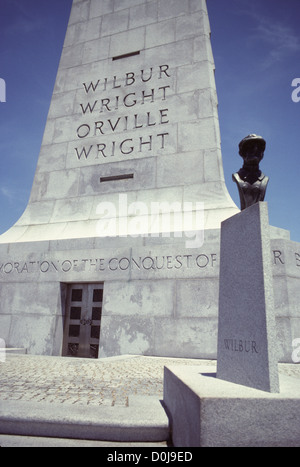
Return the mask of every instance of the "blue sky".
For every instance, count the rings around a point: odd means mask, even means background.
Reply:
[[[292,240],[300,241],[300,218],[299,211],[300,189],[299,183],[300,137],[300,104],[292,101],[292,81],[300,76],[300,0],[207,0],[212,33],[212,42],[215,61],[223,160],[226,184],[233,199],[239,205],[237,188],[231,179],[231,174],[239,169],[242,161],[238,153],[238,143],[246,134],[255,133],[262,135],[267,141],[265,156],[260,167],[270,178],[266,199],[269,205],[270,224],[290,230]],[[6,81],[6,103],[0,103],[0,234],[16,222],[26,208],[33,180],[67,25],[72,0],[0,0],[0,77]]]

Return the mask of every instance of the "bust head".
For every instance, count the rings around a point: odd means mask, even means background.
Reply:
[[[258,167],[261,160],[263,159],[266,146],[266,141],[262,137],[255,134],[250,134],[243,139],[239,144],[239,153],[244,161],[244,167]]]
[[[239,153],[244,161],[244,165],[237,173],[233,174],[233,180],[237,184],[239,192],[241,204],[241,210],[242,210],[256,203],[264,200],[266,190],[269,179],[263,174],[259,168],[259,164],[263,157],[266,146],[266,142],[262,137],[255,134],[250,134],[243,139],[239,144]]]

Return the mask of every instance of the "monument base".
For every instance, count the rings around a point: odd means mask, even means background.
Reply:
[[[283,375],[279,375],[280,381],[280,393],[270,393],[217,379],[212,367],[187,366],[165,367],[164,384],[164,403],[170,418],[174,447],[300,447],[300,383],[298,379]]]
[[[203,247],[188,249],[186,243],[190,238],[146,238],[117,237],[43,241],[0,244],[0,337],[5,340],[7,347],[27,348],[27,354],[62,356],[62,346],[68,323],[67,318],[72,306],[68,306],[68,290],[75,284],[103,284],[103,303],[98,357],[107,357],[124,354],[134,354],[189,358],[217,359],[218,303],[220,253],[220,230],[205,230]],[[281,229],[271,228],[271,239],[277,332],[280,362],[292,362],[292,342],[300,336],[300,250],[299,243],[289,241],[288,232]]]

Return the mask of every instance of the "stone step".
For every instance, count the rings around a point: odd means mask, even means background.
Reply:
[[[35,402],[11,401],[0,401],[0,433],[4,435],[15,435],[20,436],[104,441],[119,442],[165,442],[169,440],[170,436],[169,421],[165,411],[159,399],[148,396],[134,396],[129,398],[129,407],[91,406],[77,406],[73,404],[59,404]]]
[[[89,447],[120,448],[120,449],[129,447],[140,448],[168,448],[168,441],[154,442],[125,442],[103,441],[75,439],[71,439],[40,437],[8,435],[0,435],[0,447],[80,447]]]
[[[7,348],[1,350],[6,353],[8,356],[13,355],[23,355],[27,354],[27,349],[25,348]]]

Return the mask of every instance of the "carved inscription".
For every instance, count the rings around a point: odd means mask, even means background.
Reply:
[[[235,339],[224,339],[224,349],[228,351],[235,352],[250,354],[259,354],[257,342],[253,340]]]
[[[133,153],[165,149],[169,133],[164,127],[170,123],[166,101],[171,87],[169,83],[171,77],[170,66],[165,64],[158,67],[142,70],[138,73],[130,71],[121,76],[116,76],[83,83],[83,96],[90,99],[86,102],[79,103],[80,113],[85,120],[76,128],[76,137],[82,144],[78,144],[74,149],[76,158],[81,161],[96,159],[110,158],[116,156],[129,156]],[[134,133],[142,128],[146,132],[141,136]],[[115,138],[103,138],[103,136],[115,136]],[[154,102],[161,105],[153,106]],[[92,143],[88,141],[93,137]]]
[[[280,250],[273,250],[273,264],[277,266],[285,265],[286,263],[286,261],[284,253]],[[300,268],[300,253],[296,252],[292,254],[294,258],[292,264],[293,264],[298,268]]]
[[[279,250],[274,250],[273,252],[274,264],[285,264],[283,259],[283,255],[281,251]]]
[[[218,267],[218,258],[216,253],[201,253],[199,254],[184,254],[156,256],[143,256],[103,258],[48,259],[32,261],[16,260],[0,261],[0,275],[8,275],[14,273],[18,274],[39,272],[43,273],[54,272],[61,272],[66,273],[72,271],[82,272],[87,271],[124,271],[128,270],[143,271],[175,270],[196,268],[200,270],[203,269]],[[274,249],[274,264],[279,266],[285,264],[282,252]],[[300,253],[294,253],[295,263],[295,267],[300,268]]]
[[[182,255],[146,256],[128,257],[96,258],[68,259],[59,260],[57,259],[47,259],[36,261],[14,261],[0,262],[0,275],[21,274],[28,274],[38,272],[44,274],[51,272],[58,272],[67,273],[73,271],[81,272],[124,271],[130,270],[137,271],[156,271],[163,270],[198,269],[215,268],[218,256],[214,253],[208,254],[203,254],[194,255]]]

